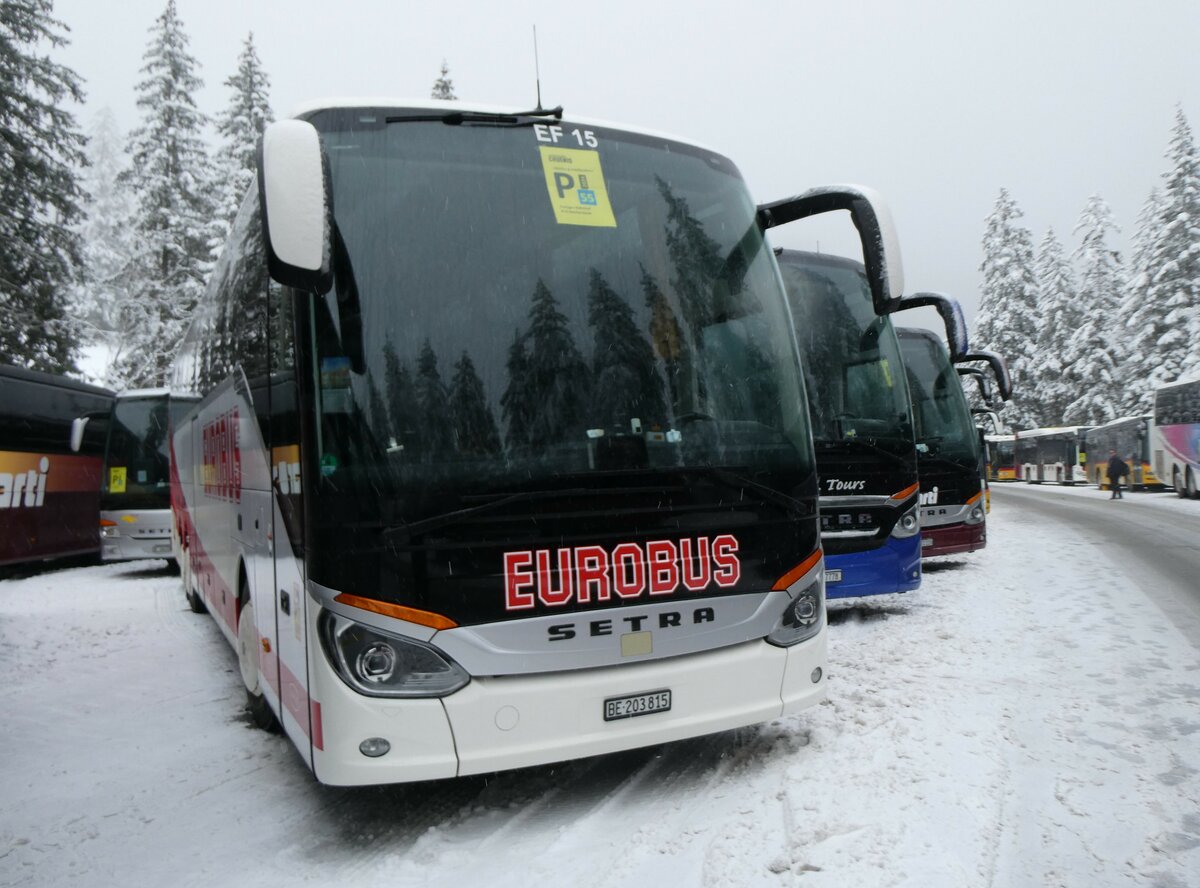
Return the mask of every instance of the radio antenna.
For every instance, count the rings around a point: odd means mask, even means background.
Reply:
[[[540,113],[543,111],[540,92],[540,72],[537,41],[536,25],[533,25],[533,38],[535,66],[535,80],[537,103],[535,112]]]

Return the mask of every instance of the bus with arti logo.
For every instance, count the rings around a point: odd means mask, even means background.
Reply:
[[[169,447],[169,432],[173,425],[197,400],[193,397],[181,397],[164,388],[122,391],[116,395],[108,425],[101,490],[99,518],[102,560],[109,561],[155,558],[172,559]]]
[[[769,720],[811,706],[825,695],[826,622],[816,466],[800,354],[767,230],[818,213],[848,209],[861,235],[872,295],[883,305],[902,290],[890,221],[872,193],[852,187],[821,188],[756,208],[735,165],[716,151],[665,135],[567,116],[560,109],[513,112],[448,102],[368,100],[315,104],[267,129],[259,146],[258,186],[247,195],[173,369],[172,388],[201,398],[172,435],[171,479],[176,548],[188,601],[209,614],[234,647],[254,721],[279,723],[319,782],[339,785],[391,783],[491,772],[643,746]]]
[[[981,438],[946,345],[934,332],[921,328],[899,328],[898,333],[913,400],[921,491],[921,544],[924,557],[970,552],[986,546],[986,503],[984,498]]]
[[[826,596],[830,599],[912,591],[920,585],[919,481],[911,397],[899,345],[889,313],[876,313],[863,264],[849,259],[804,251],[778,250],[777,255],[792,310],[797,338],[803,356],[820,487],[822,538],[826,559]],[[937,294],[918,294],[886,308],[900,311],[927,306],[953,314],[948,299]],[[956,349],[966,349],[965,325],[953,326]]]
[[[107,416],[114,396],[112,391],[62,376],[0,364],[0,567],[67,557],[96,555],[101,547],[96,525],[99,503],[101,473]],[[73,453],[71,446],[73,420],[86,413],[97,418],[80,429],[79,447]]]
[[[1154,472],[1157,478],[1168,479],[1179,496],[1185,498],[1200,498],[1200,376],[1160,386],[1153,393],[1153,420],[1150,435]]]

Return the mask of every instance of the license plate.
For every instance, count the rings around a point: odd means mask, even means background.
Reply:
[[[671,709],[672,696],[670,689],[612,698],[604,700],[603,717],[605,721],[610,721],[667,711]]]
[[[930,537],[926,537],[921,539],[921,548],[932,546],[934,541]]]
[[[827,569],[824,573],[826,583],[839,582],[842,580],[842,569]]]
[[[155,544],[152,550],[156,553],[167,553],[171,551],[171,544]]]

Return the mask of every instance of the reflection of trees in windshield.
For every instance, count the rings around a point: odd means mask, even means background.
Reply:
[[[501,451],[499,435],[494,417],[488,403],[483,384],[468,353],[464,351],[456,366],[449,393],[449,410],[453,425],[456,446],[459,453],[465,456],[497,455]]]
[[[390,340],[384,346],[386,401],[391,424],[392,436],[405,453],[419,454],[422,446],[418,407],[410,370],[399,358]]]
[[[529,329],[509,351],[509,383],[502,400],[509,423],[509,443],[525,444],[536,452],[584,430],[589,384],[587,368],[570,332],[567,317],[559,310],[557,300],[540,277],[534,289],[529,316]],[[513,422],[527,422],[527,429],[513,428]]]
[[[439,458],[452,448],[454,434],[446,408],[448,393],[437,368],[437,357],[428,338],[423,343],[418,359],[415,392],[419,415],[418,423],[423,433],[423,454],[427,460]]]
[[[663,384],[655,366],[655,356],[650,344],[638,328],[630,305],[613,290],[594,267],[591,272],[588,306],[588,323],[593,329],[594,345],[592,375],[594,392],[593,405],[594,423],[600,427],[629,430],[629,418],[639,417],[645,426],[666,422],[666,407],[663,396]]]

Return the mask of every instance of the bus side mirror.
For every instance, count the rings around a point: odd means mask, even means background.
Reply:
[[[258,144],[258,186],[261,215],[270,276],[281,284],[316,293],[328,292],[331,281],[331,206],[328,164],[316,129],[306,121],[284,120],[269,124]]]
[[[936,309],[944,324],[951,361],[955,363],[961,361],[968,348],[968,338],[966,322],[960,305],[955,298],[941,293],[925,292],[902,298],[897,310],[902,311],[924,307],[932,307]]]
[[[864,264],[876,315],[889,314],[898,308],[903,290],[903,275],[897,234],[886,202],[874,190],[854,185],[817,187],[796,196],[760,205],[757,210],[759,228],[765,230],[804,218],[840,210],[848,210],[859,235],[863,251]]]
[[[1012,381],[1004,358],[993,352],[985,350],[965,354],[955,362],[961,363],[970,362],[987,362],[991,368],[996,381],[1000,396],[1005,401],[1011,400],[1012,391]]]
[[[89,417],[78,417],[73,419],[71,425],[69,446],[72,452],[79,452],[82,445],[85,429],[89,421]]]
[[[956,367],[957,373],[961,376],[972,376],[976,379],[979,389],[980,395],[985,404],[991,406],[993,398],[991,388],[983,371],[977,368],[971,367]]]

